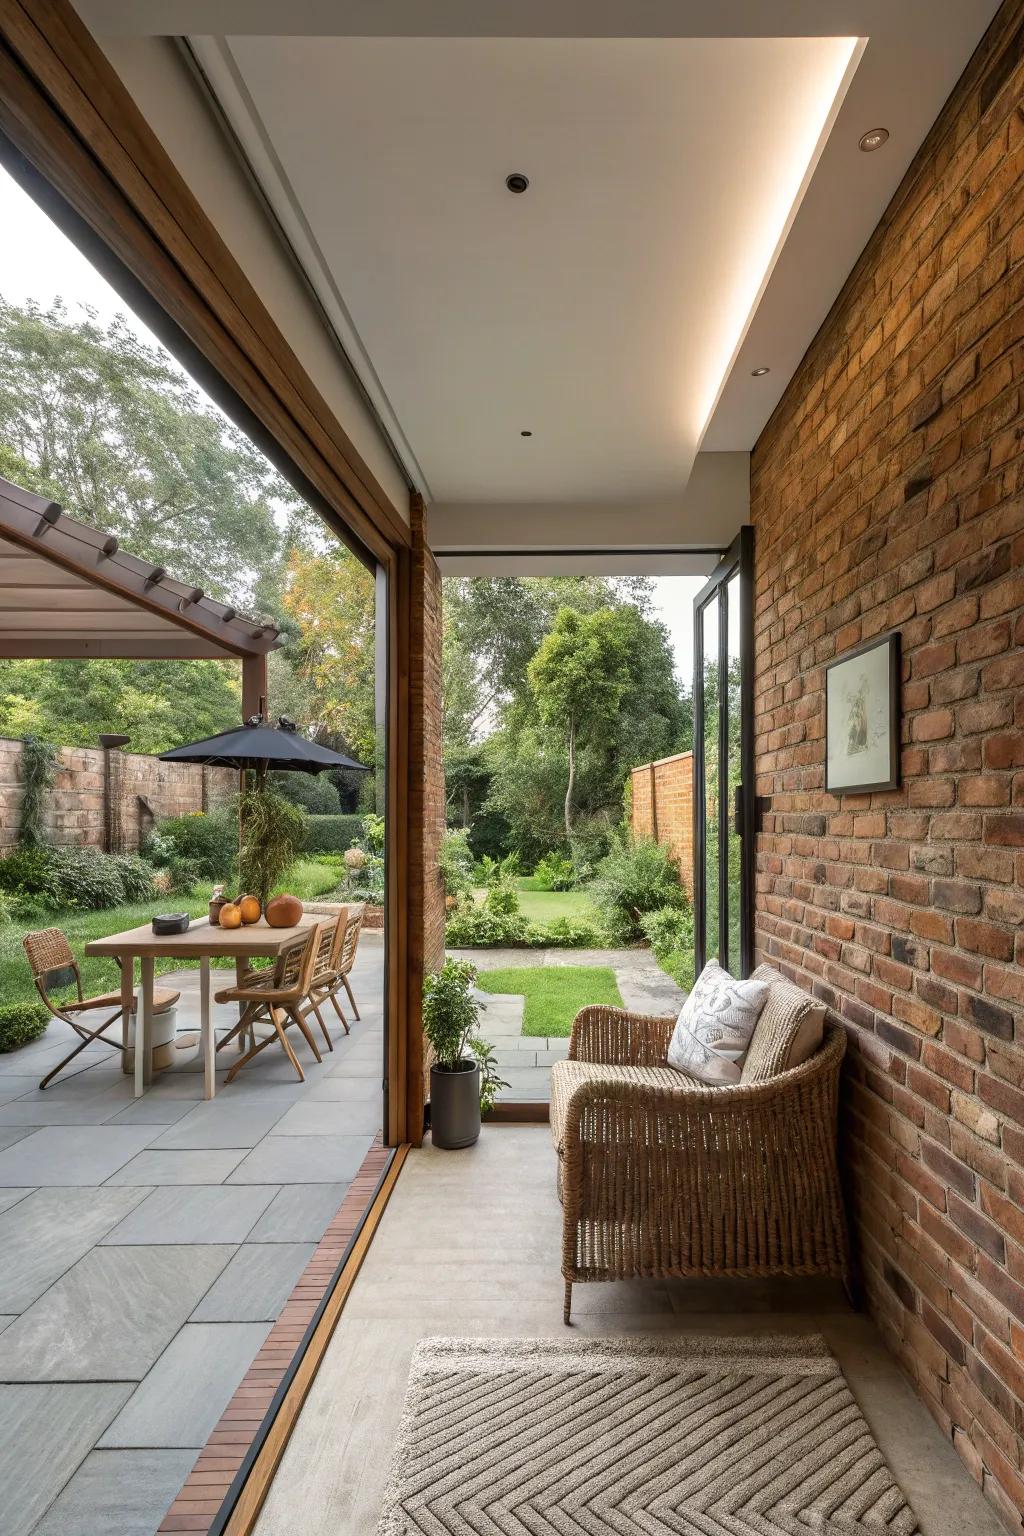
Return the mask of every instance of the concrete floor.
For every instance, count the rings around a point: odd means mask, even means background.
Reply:
[[[409,1157],[325,1357],[258,1522],[258,1536],[373,1536],[403,1402],[410,1356],[416,1341],[428,1335],[564,1335],[559,1264],[561,1214],[554,1189],[554,1156],[546,1126],[487,1126],[475,1149],[442,1153],[427,1146]],[[922,1536],[1001,1536],[996,1517],[886,1351],[868,1318],[851,1312],[836,1285],[813,1282],[680,1282],[597,1283],[575,1289],[573,1336],[674,1332],[823,1332],[884,1453],[919,1518]]]
[[[468,960],[481,971],[510,968],[576,966],[601,966],[613,969],[625,1008],[648,1014],[678,1014],[686,995],[657,965],[648,949],[551,950],[491,949],[450,950],[455,957]],[[480,1033],[494,1045],[497,1069],[507,1086],[498,1092],[498,1102],[517,1103],[550,1101],[550,1065],[568,1055],[568,1038],[556,1037],[523,1036],[524,997],[479,993],[485,1009],[480,1018]]]
[[[43,1093],[37,1081],[75,1042],[70,1030],[56,1020],[37,1043],[0,1058],[0,1533],[4,1536],[152,1536],[341,1202],[380,1125],[383,1063],[383,943],[381,934],[363,932],[352,981],[362,1017],[348,1037],[333,1016],[334,1051],[318,1066],[295,1029],[290,1035],[306,1076],[300,1083],[280,1047],[269,1046],[226,1087],[222,1081],[235,1049],[228,1045],[214,1100],[204,1103],[201,1063],[193,1052],[158,1076],[138,1101],[113,1050],[92,1045]],[[198,1028],[197,972],[180,972],[179,1031]],[[227,1028],[238,1010],[218,1007],[215,1024]]]

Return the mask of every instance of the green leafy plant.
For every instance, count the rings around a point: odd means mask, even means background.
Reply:
[[[454,905],[462,905],[471,898],[473,857],[468,845],[468,833],[464,830],[449,830],[445,832],[439,852],[438,867],[443,883],[446,898],[450,898]]]
[[[500,1089],[508,1087],[507,1081],[502,1079],[498,1073],[494,1049],[490,1043],[480,1037],[472,1037],[469,1041],[469,1047],[480,1068],[480,1105],[482,1114],[486,1114],[492,1109]]]
[[[512,851],[499,859],[486,854],[482,855],[478,862],[475,872],[480,883],[487,888],[502,881],[513,881],[520,871],[520,860],[518,852]]]
[[[240,798],[239,817],[241,830],[238,857],[239,879],[242,890],[256,895],[263,906],[304,845],[306,833],[305,816],[299,808],[257,781],[247,788]]]
[[[341,853],[363,840],[365,817],[359,815],[349,814],[327,815],[311,814],[306,817],[304,851],[312,853],[331,852]]]
[[[274,790],[310,814],[325,815],[336,815],[340,813],[340,800],[337,788],[324,773],[315,774],[288,771],[272,773],[270,783]]]
[[[572,889],[576,883],[576,874],[572,859],[553,851],[544,856],[537,864],[534,871],[534,877],[540,890],[565,891]]]
[[[150,838],[146,851],[157,862],[165,858],[168,866],[178,861],[190,861],[196,865],[202,877],[212,881],[230,879],[238,849],[238,819],[233,809],[224,808],[205,813],[196,813],[160,821],[155,836]]]
[[[364,837],[372,852],[383,857],[385,849],[386,833],[385,821],[383,817],[371,812],[366,814],[363,819],[364,825]]]
[[[520,904],[518,894],[512,879],[502,877],[488,886],[484,902],[485,909],[494,915],[505,917],[514,917],[520,913]]]
[[[51,1017],[42,1002],[20,1002],[0,1006],[0,1053],[6,1053],[17,1049],[36,1039],[44,1033]]]
[[[9,893],[13,910],[18,917],[33,921],[46,910],[67,911],[97,910],[149,899],[153,892],[152,869],[135,855],[109,855],[92,848],[58,848],[38,847],[15,850],[0,862],[0,890]]]
[[[447,957],[440,969],[425,976],[423,984],[423,1028],[434,1054],[436,1065],[441,1071],[452,1072],[462,1069],[473,1038],[482,1004],[472,991],[477,969],[469,962]]]
[[[607,935],[597,924],[580,917],[561,917],[542,927],[543,942],[553,948],[599,948],[607,944]]]
[[[667,907],[685,909],[688,901],[680,882],[677,864],[663,846],[650,840],[624,840],[617,843],[600,865],[590,894],[609,931],[617,941],[634,943],[643,937],[641,921],[645,914]]]
[[[52,786],[59,759],[58,751],[54,746],[29,733],[22,739],[21,773],[23,789],[20,812],[18,841],[23,848],[37,848],[45,842],[42,815],[46,792]]]
[[[695,971],[693,921],[692,912],[676,907],[665,907],[646,914],[641,918],[642,931],[650,943],[652,951],[659,965],[684,990],[689,991],[693,988]]]

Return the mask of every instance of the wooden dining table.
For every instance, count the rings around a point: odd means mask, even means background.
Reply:
[[[264,918],[232,930],[211,924],[206,916],[192,921],[185,933],[157,935],[149,923],[86,943],[85,954],[115,958],[121,962],[121,1000],[126,1042],[135,994],[135,961],[140,961],[140,1004],[137,1009],[134,1060],[134,1096],[141,1096],[152,1075],[152,1058],[155,964],[158,959],[198,960],[200,977],[200,1046],[204,1067],[204,1099],[214,1098],[216,1041],[213,1026],[212,959],[233,959],[237,976],[253,958],[276,958],[293,940],[323,918],[308,912],[295,927],[271,927]]]

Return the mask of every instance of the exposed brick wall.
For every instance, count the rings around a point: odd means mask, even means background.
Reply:
[[[653,839],[665,845],[679,864],[681,880],[692,897],[693,891],[693,776],[692,753],[683,753],[632,769],[631,777],[632,795],[631,825],[635,836]]]
[[[756,854],[758,950],[825,1000],[845,1024],[851,1041],[842,1122],[855,1232],[870,1308],[937,1419],[1013,1530],[1024,1527],[1024,971],[1024,434],[1020,424],[1024,353],[1024,6],[1016,0],[1001,11],[755,448],[751,468],[756,547],[756,792],[771,799]],[[895,793],[837,798],[824,794],[824,663],[850,646],[892,627],[903,637],[902,789]]]
[[[139,804],[140,795],[148,803],[157,819],[191,813],[228,800],[237,793],[238,775],[230,770],[166,763],[147,755],[117,752],[113,755],[117,787],[113,797],[114,821],[120,832],[113,845],[122,850],[138,849],[140,828],[148,819]],[[104,846],[106,821],[104,751],[97,748],[65,748],[60,750],[60,765],[44,801],[43,818],[47,839],[58,845]],[[22,794],[21,741],[0,738],[0,855],[17,845]]]

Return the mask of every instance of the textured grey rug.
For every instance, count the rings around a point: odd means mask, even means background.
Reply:
[[[822,1337],[676,1337],[672,1339],[427,1339],[418,1346],[413,1359],[405,1408],[378,1536],[600,1536],[855,1536],[911,1536],[919,1527]]]

